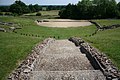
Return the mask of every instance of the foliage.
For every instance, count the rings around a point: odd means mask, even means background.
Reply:
[[[91,42],[91,44],[100,50],[100,51],[105,53],[113,62],[120,70],[120,45],[119,47],[120,43],[120,28],[116,28],[116,29],[107,30],[103,31],[100,31],[95,35],[91,37],[85,37],[85,39],[89,42]],[[111,25],[116,23],[120,23],[120,20],[98,20],[96,21],[103,25]]]
[[[76,18],[77,19],[79,14],[76,13],[78,13],[77,8],[77,6],[72,4],[73,5],[69,4],[66,6],[66,9],[62,9],[59,13],[60,17],[63,18],[69,18],[73,19]]]
[[[117,5],[118,11],[118,17],[120,20],[120,1]]]
[[[26,4],[20,1],[15,1],[15,3],[10,6],[10,11],[13,13],[20,15],[26,13],[30,12],[29,11],[29,9]]]
[[[101,19],[106,18],[114,18],[118,17],[119,13],[120,13],[119,9],[119,5],[120,3],[118,3],[118,7],[117,8],[117,4],[115,0],[92,0],[94,1],[88,0],[81,0],[83,1],[79,1],[77,5],[69,4],[66,6],[66,8],[60,11],[59,14],[61,18],[65,18],[78,19],[94,19],[103,18]]]
[[[90,42],[92,42],[93,45],[98,48],[102,51],[106,53],[120,69],[120,52],[119,48],[120,40],[120,28],[115,29],[111,30],[103,31],[100,32],[94,36],[91,37],[87,36],[86,38],[86,35],[92,34],[96,29],[94,25],[89,26],[85,27],[67,28],[55,28],[43,27],[36,25],[35,21],[37,16],[34,16],[31,20],[31,16],[27,17],[28,18],[20,17],[14,17],[8,16],[10,17],[0,17],[0,21],[1,20],[5,22],[9,22],[18,23],[23,26],[21,30],[17,30],[17,34],[13,33],[6,33],[0,32],[0,68],[0,80],[5,80],[5,78],[16,66],[17,68],[18,63],[26,57],[31,50],[33,46],[40,41],[51,36],[51,37],[55,37],[57,40],[59,35],[59,39],[67,39],[72,36],[82,37],[83,38]],[[116,24],[120,23],[120,20],[98,20],[96,21],[103,25],[107,25]],[[21,33],[33,35],[38,35],[40,36],[36,38],[36,37],[21,35],[19,34]],[[39,20],[39,17],[38,18]]]
[[[13,15],[11,12],[5,12],[4,16],[5,15],[9,15],[7,16]]]
[[[0,15],[4,15],[4,13],[2,12],[0,12]]]
[[[8,6],[0,6],[0,11],[3,12],[9,12],[9,8],[11,7]]]
[[[30,12],[37,12],[41,10],[41,6],[40,6],[37,4],[33,5],[31,4],[28,6],[30,10]]]
[[[64,5],[49,5],[47,6],[48,5],[42,7],[47,7],[47,9],[48,11],[53,10],[60,10],[64,8],[66,6]]]
[[[41,13],[39,12],[35,15],[37,16],[41,16]]]
[[[5,80],[7,79],[3,79],[13,70],[15,70],[13,69],[19,65],[17,64],[26,57],[31,50],[34,45],[35,47],[35,44],[42,40],[51,36],[54,37],[54,35],[57,40],[59,35],[59,39],[66,39],[70,37],[71,36],[83,36],[91,34],[95,29],[95,26],[82,27],[74,28],[56,28],[42,27],[37,25],[37,24],[33,21],[37,19],[34,19],[34,20],[29,17],[29,18],[14,17],[8,16],[10,17],[0,17],[0,20],[7,22],[19,23],[19,24],[23,25],[23,26],[21,30],[17,30],[17,34],[13,33],[6,33],[0,32],[0,80]],[[31,34],[35,35],[39,35],[41,37],[34,37],[30,36],[20,35],[20,33],[28,34],[33,35]]]
[[[24,3],[21,1],[15,1],[15,3],[10,6],[10,11],[16,15],[21,15],[27,13],[33,12],[37,12],[41,10],[41,7],[37,4],[33,5],[31,4],[28,6]]]

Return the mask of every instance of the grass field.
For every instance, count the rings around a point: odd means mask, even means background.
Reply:
[[[79,36],[83,37],[90,34],[95,30],[95,26],[82,27],[78,28],[53,28],[43,27],[36,25],[37,24],[33,21],[35,20],[30,18],[12,17],[0,17],[0,20],[7,22],[11,22],[18,23],[23,26],[22,29],[17,31],[17,34],[13,33],[6,33],[0,32],[0,62],[1,67],[0,68],[0,80],[4,80],[5,76],[6,76],[18,65],[17,63],[21,60],[25,58],[35,44],[42,40],[51,36],[54,37],[58,38],[58,35],[60,39],[70,38],[68,37],[73,36]],[[22,35],[20,35],[21,33],[33,35],[37,35],[41,36],[37,38],[35,37],[30,37]]]
[[[46,38],[51,37],[49,36],[56,37],[57,40],[59,35],[59,39],[64,39],[68,38],[72,36],[82,37],[83,38],[89,42],[93,42],[91,44],[99,49],[108,55],[119,68],[120,70],[120,45],[120,28],[98,32],[99,33],[91,37],[89,37],[86,35],[92,34],[96,29],[96,27],[94,25],[85,27],[69,28],[52,28],[39,26],[33,21],[37,19],[35,18],[27,17],[0,17],[0,20],[7,22],[11,22],[18,23],[23,26],[21,30],[17,30],[17,34],[13,33],[6,33],[0,32],[0,68],[0,80],[4,80],[7,75],[16,67],[18,66],[18,63],[26,57],[32,48],[33,47],[39,42]],[[100,23],[104,25],[110,25],[110,23],[113,24],[120,23],[120,20],[96,20]],[[39,37],[34,37],[30,36],[20,35],[21,33],[33,35],[39,35]],[[38,16],[37,18],[39,18]]]
[[[5,80],[5,77],[8,76],[8,72],[9,73],[17,66],[19,62],[25,58],[31,50],[33,46],[41,40],[40,38],[38,39],[39,38],[29,37],[22,36],[12,33],[6,33],[0,32],[0,80]]]
[[[59,11],[60,10],[52,10],[50,11],[40,11],[41,14],[42,15],[38,17],[40,18],[48,18],[46,19],[51,18],[49,19],[53,18],[52,19],[60,16],[58,15]],[[39,18],[37,17],[35,16],[37,12],[33,13],[24,14],[24,15],[34,18],[34,19]],[[32,17],[32,16],[33,16],[34,17]]]
[[[119,67],[120,70],[120,28],[115,28],[117,29],[113,29],[104,31],[100,31],[95,35],[94,36],[85,38],[88,42],[92,42],[92,45],[99,49],[99,50],[103,52],[113,61],[115,65]],[[100,23],[102,25],[109,25],[116,24],[120,24],[120,20],[96,20],[96,22]]]

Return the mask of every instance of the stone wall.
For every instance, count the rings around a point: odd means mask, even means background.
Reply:
[[[34,49],[33,49],[29,55],[16,69],[9,75],[8,80],[29,80],[30,78],[31,71],[32,71],[38,66],[36,66],[38,62],[39,64],[39,57],[41,57],[41,56],[44,52],[47,47],[52,43],[54,42],[54,39],[50,38],[49,38],[45,40],[41,43],[38,43]]]
[[[105,26],[106,25],[102,26],[98,23],[94,21],[88,21],[90,22],[96,26],[98,28],[96,29],[103,30],[112,29],[120,27],[120,24],[116,24]]]
[[[115,68],[115,66],[112,62],[105,54],[100,52],[96,49],[90,45],[86,42],[79,38],[75,38],[71,37],[73,38],[68,39],[73,42],[78,46],[80,46],[83,50],[84,48],[84,53],[88,54],[89,53],[92,57],[93,59],[94,57],[95,63],[96,61],[100,69],[106,77],[107,80],[111,80],[115,79],[116,80],[120,80],[120,72],[116,66]]]

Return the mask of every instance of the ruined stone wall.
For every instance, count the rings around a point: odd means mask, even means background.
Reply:
[[[75,46],[80,46],[83,50],[84,48],[84,52],[87,53],[89,53],[92,57],[93,59],[94,57],[95,63],[96,61],[100,69],[106,77],[107,80],[111,80],[115,79],[116,80],[120,80],[120,72],[116,66],[115,68],[115,66],[112,62],[105,54],[100,52],[95,48],[91,46],[91,45],[79,38],[70,38],[69,40],[75,43],[77,45]]]

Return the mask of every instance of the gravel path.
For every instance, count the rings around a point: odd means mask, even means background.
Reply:
[[[102,73],[98,70],[94,70],[94,69],[87,58],[86,55],[81,53],[78,47],[77,47],[71,42],[67,40],[55,40],[55,42],[54,42],[48,46],[42,55],[41,54],[40,60],[37,67],[36,68],[32,73],[31,76],[31,80],[105,80],[105,79]]]

